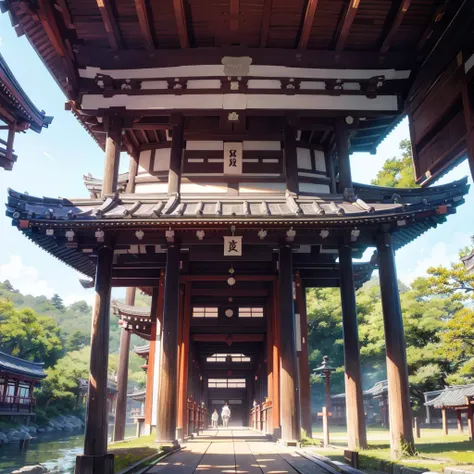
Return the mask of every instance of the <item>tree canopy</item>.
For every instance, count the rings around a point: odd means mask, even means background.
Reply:
[[[62,354],[63,346],[60,335],[60,329],[54,320],[47,316],[40,316],[30,309],[16,309],[12,303],[5,299],[0,299],[0,347],[5,351],[13,355],[27,360],[44,362],[48,365],[55,363]]]
[[[378,173],[376,178],[370,182],[371,184],[385,187],[406,188],[418,187],[415,181],[412,156],[411,140],[405,139],[400,142],[399,146],[401,153],[401,157],[394,157],[386,160],[382,168]]]

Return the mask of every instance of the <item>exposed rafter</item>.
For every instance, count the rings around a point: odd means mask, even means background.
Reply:
[[[426,42],[430,37],[433,33],[435,29],[444,16],[448,7],[452,0],[445,0],[445,2],[437,7],[435,11],[431,20],[428,25],[425,29],[417,45],[416,50],[419,51],[423,48]]]
[[[260,47],[263,48],[267,47],[270,25],[271,17],[271,13],[273,0],[265,0],[264,5],[262,22],[260,36]]]
[[[236,33],[239,29],[239,24],[240,4],[240,0],[230,0],[230,30],[232,33]]]
[[[318,0],[308,0],[306,8],[304,20],[298,45],[298,49],[305,49],[307,46],[313,23],[318,3]]]
[[[341,52],[343,51],[353,22],[355,18],[360,1],[361,0],[350,0],[344,19],[339,36],[336,43],[336,51]]]
[[[184,4],[184,0],[173,0],[173,3],[177,26],[180,44],[181,48],[189,48],[190,46],[189,38],[187,28]]]
[[[122,42],[119,31],[112,8],[111,0],[97,0],[97,4],[102,18],[107,35],[110,46],[112,50],[117,50],[122,48]]]
[[[153,50],[155,47],[149,21],[146,3],[146,0],[135,0],[135,5],[141,32],[145,43],[146,48],[149,50]]]
[[[389,50],[391,41],[394,36],[398,30],[409,7],[411,3],[411,0],[401,0],[400,6],[394,19],[382,43],[380,50],[381,52],[385,52]]]

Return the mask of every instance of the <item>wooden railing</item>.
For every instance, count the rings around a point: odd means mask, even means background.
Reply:
[[[199,404],[191,398],[187,401],[187,418],[188,422],[187,433],[188,436],[194,433],[198,433],[207,427],[207,409]]]
[[[273,434],[273,417],[272,413],[273,409],[272,405],[272,401],[269,400],[257,405],[250,410],[249,423],[249,427],[257,431],[261,432],[265,434]]]
[[[0,395],[0,411],[17,412],[25,412],[32,413],[36,404],[36,399],[33,397],[25,397],[9,395]]]

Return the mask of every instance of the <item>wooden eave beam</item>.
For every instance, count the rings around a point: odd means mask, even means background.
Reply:
[[[111,3],[112,0],[97,0],[97,5],[102,18],[107,35],[108,39],[111,49],[115,51],[122,48],[122,41],[120,35],[119,29],[114,16]]]
[[[391,25],[382,43],[380,50],[383,53],[389,50],[391,41],[398,30],[409,7],[411,3],[411,0],[402,0],[400,4],[399,8],[394,20]]]
[[[355,18],[360,1],[361,0],[350,0],[350,3],[347,9],[341,30],[338,39],[336,43],[336,52],[340,53],[343,51],[348,37],[349,35],[350,29]]]
[[[308,0],[306,8],[305,15],[302,28],[301,33],[298,44],[298,49],[306,49],[311,32],[312,26],[314,21],[316,10],[318,4],[318,0]]]
[[[180,47],[184,49],[189,48],[190,46],[189,38],[187,29],[187,25],[184,6],[184,0],[173,0],[173,4],[180,43]]]
[[[268,43],[268,39],[270,26],[271,16],[272,4],[273,0],[265,0],[263,11],[263,16],[260,35],[260,48],[266,48]]]
[[[135,0],[135,5],[141,32],[145,43],[146,48],[149,50],[154,50],[155,47],[149,21],[146,3],[146,0]]]

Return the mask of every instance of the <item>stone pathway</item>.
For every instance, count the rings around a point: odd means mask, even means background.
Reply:
[[[260,434],[244,428],[237,429],[233,428],[206,430],[196,439],[187,441],[181,450],[169,456],[148,471],[149,474],[205,474],[330,474],[325,469],[298,455],[295,451],[272,442]]]

